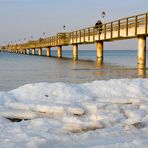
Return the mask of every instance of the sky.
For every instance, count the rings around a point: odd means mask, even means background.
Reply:
[[[31,39],[31,38],[36,39],[43,37],[43,32],[45,32],[44,37],[56,35],[58,32],[63,32],[63,25],[67,26],[65,27],[66,31],[72,31],[92,26],[96,23],[97,20],[101,18],[101,14],[104,10],[106,14],[105,17],[105,22],[107,22],[125,17],[143,13],[148,11],[148,1],[146,0],[87,0],[0,0],[0,41],[0,45],[15,41],[18,43],[24,42],[24,38],[27,41]],[[137,45],[136,39],[133,40],[119,41],[112,43],[106,43],[106,49],[136,49]]]

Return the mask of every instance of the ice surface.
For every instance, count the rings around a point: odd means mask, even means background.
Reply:
[[[123,147],[132,148],[139,147],[148,148],[148,79],[135,79],[131,80],[127,79],[117,79],[119,80],[99,81],[95,81],[90,83],[78,84],[54,83],[44,83],[28,84],[7,92],[0,92],[0,148],[11,148],[22,147],[20,148],[45,147],[79,147],[106,148]],[[22,119],[22,122],[12,122],[7,119]]]

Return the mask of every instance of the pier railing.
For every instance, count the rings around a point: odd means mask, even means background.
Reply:
[[[132,38],[136,37],[140,35],[144,35],[147,36],[148,34],[148,13],[143,13],[145,14],[140,14],[135,16],[131,16],[126,18],[124,18],[110,22],[104,24],[99,26],[97,28],[94,26],[79,30],[73,31],[74,32],[59,33],[55,36],[45,38],[41,38],[37,40],[27,42],[27,43],[20,44],[6,45],[5,48],[7,49],[11,47],[12,51],[13,49],[15,50],[16,49],[20,50],[32,48],[41,48],[57,46],[63,46],[75,44],[89,44],[94,43],[101,40],[102,41],[108,41],[124,39],[128,38]]]

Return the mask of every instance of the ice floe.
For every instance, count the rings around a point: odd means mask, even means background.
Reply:
[[[118,147],[148,147],[148,79],[135,79],[131,80],[127,79],[117,79],[119,80],[95,81],[90,83],[78,84],[54,83],[44,83],[28,84],[7,92],[0,92],[0,147],[6,148],[17,147],[25,148],[30,147],[85,147],[102,148],[107,147],[111,148]],[[17,118],[21,122],[14,122]]]

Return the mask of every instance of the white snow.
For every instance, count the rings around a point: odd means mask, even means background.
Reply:
[[[95,81],[90,83],[78,84],[54,83],[44,83],[28,84],[7,92],[0,92],[0,148],[38,148],[57,147],[61,148],[70,147],[74,147],[111,148],[116,148],[120,147],[133,148],[139,147],[146,148],[148,147],[148,79],[117,79],[119,80],[99,81]],[[26,119],[19,122],[13,122],[7,119]]]

